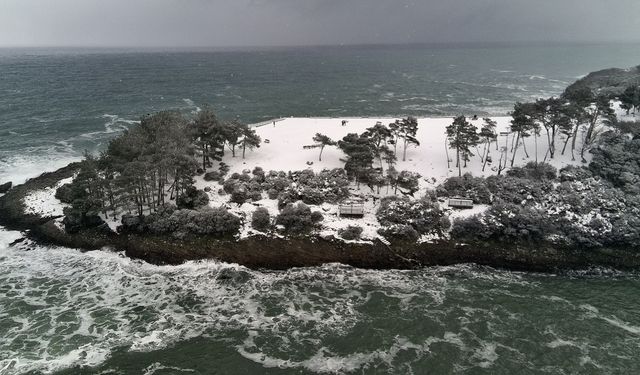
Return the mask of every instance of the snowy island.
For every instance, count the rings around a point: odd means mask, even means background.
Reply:
[[[177,263],[192,259],[213,258],[254,267],[281,268],[336,262],[371,268],[407,268],[438,264],[473,262],[506,268],[549,271],[558,268],[581,268],[600,265],[631,269],[640,266],[640,126],[634,114],[640,106],[640,89],[636,83],[616,92],[603,93],[585,85],[574,85],[561,96],[517,104],[509,117],[399,118],[283,118],[252,125],[221,120],[208,108],[191,117],[172,111],[149,115],[113,140],[100,156],[87,155],[84,161],[38,177],[12,189],[0,199],[0,222],[10,228],[28,230],[31,237],[41,241],[86,249],[113,248],[154,263]]]

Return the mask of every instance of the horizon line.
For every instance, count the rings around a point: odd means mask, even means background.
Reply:
[[[356,43],[312,44],[299,44],[237,45],[186,45],[182,46],[172,45],[86,45],[79,44],[59,45],[0,45],[0,49],[88,49],[103,50],[112,49],[135,50],[181,50],[198,49],[203,50],[258,49],[314,48],[349,47],[421,46],[426,47],[460,47],[465,46],[470,47],[474,46],[483,47],[499,47],[557,45],[597,45],[606,44],[617,45],[640,44],[640,39],[638,40],[606,40],[584,41],[559,41],[537,40],[509,41],[462,41],[440,42],[417,42],[403,43],[399,42],[381,43]]]

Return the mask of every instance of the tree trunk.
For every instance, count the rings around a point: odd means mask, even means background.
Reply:
[[[538,153],[537,138],[538,138],[537,134],[534,133],[534,137],[535,151],[534,149],[535,155],[535,160],[536,166],[538,163]]]
[[[459,170],[459,177],[461,177],[461,171],[460,154],[459,147],[456,147],[456,148],[457,166]]]
[[[490,147],[490,144],[487,148],[487,144],[485,144],[486,155],[485,153],[484,158],[484,159],[482,171],[484,172],[485,170],[488,159]],[[490,140],[489,142],[490,143]]]
[[[567,136],[564,142],[563,148],[561,154],[562,155],[564,155],[566,150],[566,148],[571,137],[571,135],[567,135]]]
[[[445,152],[447,160],[447,168],[449,171],[450,167],[450,160],[448,150],[448,145],[447,138],[445,138]]]
[[[319,158],[319,162],[323,161],[322,160],[321,158],[322,156],[323,150],[325,146],[326,145],[322,145],[321,148]]]
[[[404,141],[403,157],[403,161],[406,161],[406,156],[407,144],[407,140],[405,136]]]
[[[520,133],[518,131],[515,142],[515,147],[512,152],[511,168],[512,167],[513,167],[518,145],[520,137]],[[512,144],[513,146],[513,141]]]

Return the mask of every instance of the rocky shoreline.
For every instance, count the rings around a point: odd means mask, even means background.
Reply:
[[[111,249],[124,252],[127,256],[154,264],[179,264],[187,261],[210,259],[239,264],[250,268],[281,269],[316,266],[327,263],[340,263],[360,268],[377,269],[411,269],[430,266],[472,263],[511,270],[545,272],[596,267],[607,267],[626,270],[640,268],[640,254],[622,249],[590,249],[545,247],[534,244],[527,246],[505,243],[474,243],[462,244],[451,241],[439,241],[431,243],[393,243],[389,245],[376,240],[373,244],[347,243],[341,240],[316,237],[281,238],[258,236],[237,240],[222,240],[205,236],[186,240],[177,240],[168,236],[125,234],[120,235],[99,229],[84,230],[74,234],[68,234],[55,224],[56,217],[43,217],[25,213],[22,199],[31,191],[53,186],[62,179],[72,177],[79,166],[74,163],[53,172],[46,173],[10,190],[0,198],[0,225],[12,230],[24,231],[26,237],[42,244],[63,246],[85,250]]]

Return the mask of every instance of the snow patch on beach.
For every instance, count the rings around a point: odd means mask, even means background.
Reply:
[[[59,201],[55,196],[56,190],[63,185],[69,183],[73,180],[73,176],[59,181],[55,186],[44,188],[46,189],[37,190],[30,193],[23,198],[23,202],[25,207],[25,213],[35,215],[42,217],[62,216],[64,208],[69,206]]]

